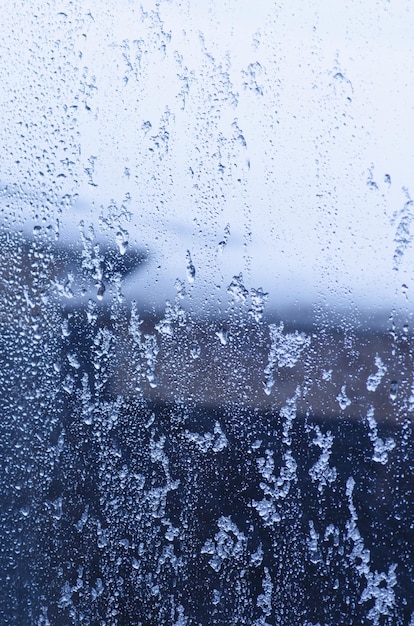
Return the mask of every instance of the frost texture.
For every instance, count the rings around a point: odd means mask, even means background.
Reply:
[[[367,414],[367,420],[369,428],[369,437],[373,444],[374,449],[373,456],[373,460],[384,465],[388,462],[388,453],[394,449],[396,445],[394,439],[388,437],[385,441],[378,436],[378,427],[374,415],[374,408],[370,407]]]
[[[223,564],[227,561],[233,562],[242,558],[246,550],[247,544],[247,538],[237,527],[231,520],[231,518],[222,516],[218,521],[219,532],[215,534],[214,539],[208,539],[205,543],[201,550],[201,554],[206,554],[211,556],[209,563],[210,567],[217,572],[222,568]]]
[[[272,597],[273,585],[271,577],[269,571],[266,566],[264,569],[264,578],[262,582],[263,593],[258,596],[257,602],[257,606],[262,610],[264,615],[268,617],[272,614]]]
[[[413,244],[413,205],[410,197],[394,218],[393,268],[404,271],[395,294],[389,276],[383,275],[399,321],[388,334],[367,334],[353,322],[359,304],[332,329],[330,294],[347,307],[338,263],[347,246],[357,251],[359,226],[375,234],[376,226],[335,209],[339,197],[352,204],[334,170],[338,166],[350,182],[358,175],[357,140],[366,141],[366,125],[351,100],[361,98],[339,67],[342,51],[329,74],[322,54],[314,54],[292,73],[290,60],[307,41],[291,39],[299,19],[286,9],[270,15],[265,3],[224,3],[124,2],[119,12],[108,2],[62,2],[26,7],[27,3],[3,3],[3,77],[0,212],[0,385],[1,575],[0,622],[11,626],[32,625],[305,626],[369,625],[414,626],[412,589],[413,535],[410,522],[412,481],[413,335],[399,320],[410,322],[410,269],[404,259]],[[285,329],[294,319],[284,308],[316,285],[286,285],[316,244],[310,272],[322,297],[307,333]],[[361,205],[387,216],[390,176],[371,168],[366,186],[354,186]],[[360,11],[359,18],[368,42],[389,16]],[[258,286],[262,270],[282,297],[267,310],[268,294]],[[317,169],[300,147],[316,152],[306,133],[307,124],[317,141]],[[317,231],[307,229],[300,216],[317,215]],[[262,256],[268,244],[276,246],[268,267]],[[345,3],[345,23],[352,23],[352,3]],[[230,23],[236,48],[222,34]],[[292,111],[288,94],[300,95]],[[309,230],[309,250],[299,250]],[[371,279],[365,302],[375,296]],[[276,315],[286,323],[263,324]],[[296,313],[307,314],[298,299]],[[375,260],[388,251],[376,248]]]
[[[274,324],[269,325],[271,344],[268,359],[268,364],[264,371],[266,376],[265,393],[269,396],[275,382],[273,374],[276,367],[280,367],[293,368],[299,361],[304,351],[309,347],[311,338],[302,332],[289,333],[283,334],[284,324],[280,323],[278,326]]]
[[[410,198],[405,204],[398,216],[398,223],[395,234],[394,241],[396,245],[394,255],[394,269],[397,270],[401,264],[405,252],[411,244],[413,237],[411,230],[412,223],[414,218],[413,203]]]
[[[362,592],[360,599],[360,603],[368,602],[374,600],[374,605],[369,610],[366,617],[372,622],[373,626],[380,626],[382,616],[392,616],[395,605],[395,595],[394,588],[397,582],[396,574],[397,564],[391,564],[387,573],[372,572],[370,566],[370,551],[364,547],[364,542],[357,526],[358,517],[355,506],[353,502],[353,492],[355,485],[355,480],[351,477],[347,479],[346,490],[349,503],[349,509],[351,517],[347,524],[347,529],[348,537],[352,545],[352,550],[349,558],[361,578],[363,578],[366,586]]]
[[[347,395],[346,390],[346,385],[342,385],[340,393],[337,396],[337,400],[342,411],[344,411],[347,407],[351,405],[351,401]]]
[[[292,427],[293,421],[296,417],[296,405],[297,397],[299,393],[299,388],[295,396],[288,401],[281,411],[281,415],[284,419],[283,426],[283,442],[286,448],[282,458],[283,464],[277,476],[275,474],[274,453],[268,449],[265,450],[266,457],[260,457],[257,461],[259,472],[265,481],[260,482],[260,488],[263,492],[264,498],[259,501],[254,500],[252,504],[263,521],[265,526],[271,526],[281,521],[281,515],[282,509],[279,501],[285,500],[288,496],[292,485],[297,479],[297,464],[290,448],[291,443],[290,432]]]
[[[210,450],[214,452],[220,452],[226,448],[228,444],[227,439],[218,421],[215,424],[213,433],[206,433],[203,435],[197,434],[199,433],[186,432],[186,438],[197,446],[201,452],[206,453]]]
[[[367,390],[372,392],[376,391],[376,390],[380,383],[383,377],[387,371],[387,368],[382,361],[382,359],[376,354],[375,361],[375,365],[377,368],[377,372],[369,375],[366,384]]]
[[[233,277],[233,278],[227,289],[227,293],[233,296],[236,301],[245,302],[249,294],[248,290],[246,288],[243,283],[243,277],[241,273],[238,275]]]
[[[324,435],[318,427],[315,427],[316,437],[312,442],[312,444],[320,448],[322,451],[321,455],[318,460],[309,471],[309,474],[313,482],[317,482],[319,491],[322,492],[325,487],[336,480],[337,476],[337,471],[335,467],[329,467],[329,460],[332,453],[332,447],[334,439],[332,435],[329,431]]]

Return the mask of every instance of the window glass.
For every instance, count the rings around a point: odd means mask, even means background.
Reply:
[[[413,204],[410,186],[414,163],[411,135],[414,9],[409,1],[347,2],[183,1],[67,1],[2,5],[0,204],[0,315],[1,621],[8,624],[117,626],[245,624],[257,626],[414,625],[413,411]]]

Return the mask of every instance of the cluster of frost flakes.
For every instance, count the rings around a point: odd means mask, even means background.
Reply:
[[[157,379],[156,375],[155,370],[159,349],[155,335],[145,335],[143,345],[144,349],[144,353],[147,364],[146,373],[146,377],[151,387],[153,388],[157,387]]]
[[[129,233],[125,226],[125,222],[130,222],[131,220],[132,214],[128,207],[132,197],[127,193],[123,202],[119,208],[113,199],[105,211],[103,207],[99,219],[99,223],[101,230],[115,233],[115,240],[121,255],[124,255],[129,245]]]
[[[297,480],[297,465],[290,449],[291,443],[291,430],[294,419],[297,417],[297,399],[300,393],[300,387],[297,387],[295,394],[291,399],[290,397],[280,411],[280,415],[283,420],[282,431],[282,440],[286,448],[283,458],[284,464],[281,468],[278,476],[274,476],[274,471],[275,465],[272,451],[267,448],[265,452],[266,458],[261,457],[257,461],[259,472],[266,482],[259,483],[263,492],[265,497],[260,501],[253,501],[252,505],[257,511],[264,522],[264,526],[270,526],[281,521],[281,517],[276,508],[276,501],[285,499],[289,493],[292,482]]]
[[[325,559],[326,565],[329,565],[333,558],[336,558],[340,544],[341,540],[341,534],[339,528],[334,526],[333,524],[329,524],[326,528],[324,535],[324,541],[326,545],[324,547]],[[335,580],[332,580],[332,588],[336,590],[339,589],[339,581],[337,577]]]
[[[148,512],[156,519],[161,519],[165,517],[167,505],[167,499],[169,492],[177,489],[179,485],[179,480],[173,481],[169,480],[167,484],[162,486],[151,488],[145,495],[145,500]]]
[[[300,387],[298,386],[293,397],[288,399],[285,405],[281,408],[280,412],[280,416],[283,420],[282,431],[283,443],[287,446],[291,446],[291,439],[290,434],[293,422],[297,416],[297,400],[300,394]]]
[[[266,566],[264,569],[264,578],[262,584],[263,593],[258,596],[257,603],[258,608],[262,610],[264,615],[268,617],[271,615],[272,609],[272,599],[273,585],[271,577],[269,571]]]
[[[229,339],[227,330],[223,328],[216,332],[215,334],[218,338],[221,344],[221,345],[226,346],[228,342]]]
[[[245,302],[247,299],[249,294],[246,288],[243,283],[243,277],[241,272],[238,276],[233,276],[233,278],[227,289],[227,293],[229,293],[236,301]]]
[[[283,457],[284,464],[281,468],[278,476],[273,475],[274,468],[273,451],[266,450],[266,458],[259,458],[258,461],[259,472],[266,481],[260,483],[260,487],[264,494],[264,498],[260,501],[253,501],[252,505],[257,511],[265,526],[270,526],[281,521],[281,517],[276,508],[276,501],[285,499],[288,496],[292,483],[297,480],[297,464],[289,448],[285,453]]]
[[[388,570],[388,574],[375,572],[369,572],[366,578],[367,585],[361,596],[360,603],[374,600],[374,606],[368,611],[367,618],[372,622],[374,626],[379,626],[381,623],[381,616],[388,616],[392,615],[392,610],[395,605],[395,594],[393,588],[397,582],[395,571],[397,566],[396,564],[392,564]]]
[[[394,262],[393,270],[398,270],[403,258],[405,252],[410,245],[413,239],[413,235],[411,231],[411,226],[414,218],[413,203],[410,197],[400,212],[395,217],[399,220],[394,239],[396,245],[393,258]],[[406,193],[408,197],[407,190]]]
[[[252,623],[252,626],[273,626],[267,622],[265,616],[262,616],[256,620]]]
[[[83,573],[84,569],[81,565],[77,571],[77,578],[75,583],[73,586],[66,582],[63,587],[61,591],[61,596],[58,602],[58,606],[61,608],[66,608],[72,604],[72,595],[77,593],[84,586],[83,577]]]
[[[268,363],[264,371],[266,377],[265,394],[270,395],[274,382],[273,371],[275,367],[282,367],[293,368],[300,359],[304,350],[309,347],[311,338],[302,332],[289,333],[283,334],[284,325],[282,321],[278,326],[274,324],[269,325],[271,344],[268,359]]]
[[[268,299],[268,293],[261,288],[256,289],[252,288],[250,292],[251,300],[251,306],[249,310],[249,315],[258,323],[262,321],[265,307],[266,303]]]
[[[97,306],[95,302],[90,298],[88,301],[86,311],[86,316],[88,324],[92,324],[92,325],[96,323],[98,318]]]
[[[176,610],[177,615],[177,619],[173,622],[173,626],[186,626],[189,622],[188,617],[185,616],[184,607],[181,605],[179,605]]]
[[[219,572],[222,566],[224,561],[228,560],[232,561],[240,559],[246,551],[247,541],[246,537],[231,520],[231,518],[222,516],[218,521],[219,532],[215,535],[214,540],[208,538],[201,550],[201,554],[206,554],[211,556],[209,564],[215,572]]]
[[[311,519],[309,522],[309,536],[307,540],[308,547],[311,563],[316,564],[322,562],[322,558],[321,553],[319,546],[319,536],[314,527],[314,523]]]
[[[196,272],[194,264],[193,265],[191,254],[189,250],[187,250],[186,255],[186,273],[187,281],[191,284],[193,284],[195,280],[195,276]]]
[[[389,567],[388,574],[370,571],[370,554],[369,550],[365,549],[363,540],[357,526],[358,517],[353,500],[353,492],[355,485],[355,480],[351,477],[347,479],[346,488],[346,492],[349,504],[350,518],[347,523],[347,535],[353,546],[350,555],[350,561],[354,566],[360,577],[365,579],[366,586],[361,595],[360,603],[374,600],[374,604],[368,612],[367,617],[373,624],[373,626],[378,626],[382,623],[381,616],[388,616],[392,615],[391,611],[395,606],[395,594],[393,588],[397,582],[395,573],[397,565],[392,563]]]
[[[169,461],[164,449],[166,438],[165,436],[161,436],[158,440],[154,440],[153,433],[151,433],[150,446],[150,458],[152,463],[160,463],[162,466],[165,474],[168,479],[169,477]]]
[[[388,437],[385,441],[378,436],[378,429],[374,414],[374,408],[371,406],[368,411],[367,416],[367,420],[369,428],[369,438],[373,444],[374,450],[372,459],[376,462],[380,463],[384,465],[388,462],[388,453],[394,449],[396,445],[394,439]]]
[[[177,294],[173,306],[167,299],[166,303],[165,316],[155,327],[160,334],[167,336],[172,337],[174,333],[174,326],[183,326],[185,322],[186,318],[185,312],[179,302],[185,297],[185,292],[184,283],[177,279],[175,286],[177,290]]]
[[[214,452],[220,452],[228,446],[228,441],[221,427],[220,423],[216,420],[213,433],[206,433],[202,435],[198,433],[186,432],[185,435],[188,440],[193,443],[199,448],[201,452],[206,453],[211,450]]]
[[[327,382],[332,381],[332,376],[333,370],[331,369],[327,370],[323,370],[322,373],[322,379]]]
[[[380,357],[376,354],[375,361],[375,365],[377,368],[377,372],[369,375],[367,379],[366,386],[368,391],[375,391],[379,385],[383,377],[387,371],[387,368]]]
[[[322,492],[324,487],[334,482],[337,477],[337,471],[335,467],[329,467],[329,459],[332,453],[332,447],[334,438],[330,431],[325,434],[323,434],[318,426],[315,427],[316,437],[311,443],[322,450],[321,456],[319,458],[309,471],[309,474],[313,482],[318,482],[318,491]]]
[[[111,348],[113,340],[113,335],[111,331],[107,328],[100,328],[97,332],[94,338],[93,365],[95,370],[100,370],[105,363],[110,359],[111,355]]]
[[[231,295],[234,299],[234,300],[245,304],[250,294],[251,302],[249,310],[249,315],[252,316],[257,323],[261,322],[263,318],[264,310],[268,297],[268,293],[264,292],[262,288],[254,289],[253,287],[249,292],[243,283],[243,276],[241,272],[239,275],[233,277],[227,289],[227,293]]]
[[[141,326],[143,322],[140,317],[137,307],[136,301],[132,301],[131,305],[131,309],[129,325],[128,330],[129,335],[131,336],[134,342],[138,347],[142,347],[142,335]]]
[[[262,544],[260,544],[255,552],[251,553],[250,558],[250,565],[254,566],[255,567],[259,567],[263,561],[264,554]]]
[[[347,479],[346,488],[346,493],[349,502],[350,520],[348,520],[346,526],[348,539],[352,541],[352,551],[350,555],[350,560],[355,566],[357,571],[360,576],[367,575],[370,570],[369,566],[370,558],[370,551],[364,548],[364,543],[357,526],[358,517],[353,500],[353,490],[355,486],[355,480],[351,477]]]
[[[174,324],[180,324],[184,321],[185,315],[184,311],[180,306],[176,304],[172,305],[169,301],[166,301],[166,305],[165,314],[164,318],[154,327],[161,334],[167,336],[172,337],[174,333]]]
[[[75,353],[70,353],[68,354],[67,355],[67,359],[71,367],[75,369],[79,369],[80,367],[80,363]]]
[[[165,474],[166,484],[161,486],[150,489],[146,494],[146,499],[148,504],[148,508],[154,518],[165,518],[167,503],[167,497],[169,492],[177,489],[181,481],[171,479],[169,467],[169,460],[164,448],[166,441],[166,436],[161,436],[158,440],[154,439],[154,435],[152,431],[150,442],[150,458],[152,463],[161,465]],[[169,531],[174,533],[173,527],[166,521]]]
[[[351,405],[351,401],[347,395],[346,390],[346,385],[343,385],[339,394],[337,395],[336,400],[337,400],[342,411],[346,409],[347,407]]]
[[[96,289],[97,289],[96,296],[98,300],[102,300],[105,291],[104,278],[104,259],[100,252],[99,244],[94,244],[95,235],[92,225],[87,230],[83,221],[79,223],[81,234],[81,239],[83,246],[81,255],[82,261],[82,269],[91,276],[94,281]]]

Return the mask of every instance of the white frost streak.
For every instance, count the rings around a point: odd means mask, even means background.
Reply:
[[[266,482],[261,482],[260,485],[265,497],[260,501],[253,501],[252,506],[256,509],[263,521],[265,526],[270,526],[281,521],[281,517],[276,508],[275,503],[280,500],[284,500],[288,496],[292,483],[297,480],[297,464],[293,456],[290,448],[291,444],[291,438],[290,433],[293,422],[297,415],[296,410],[297,399],[300,393],[300,388],[298,387],[294,396],[288,400],[285,406],[281,409],[280,414],[284,420],[282,430],[282,442],[287,447],[282,459],[285,463],[280,469],[278,477],[274,475],[274,470],[275,466],[273,456],[273,451],[267,449],[265,453],[267,458],[259,458],[257,461],[259,472]]]
[[[369,375],[366,384],[367,390],[372,392],[376,390],[380,383],[383,377],[387,371],[387,368],[380,357],[376,354],[375,361],[375,365],[377,368],[377,372]]]
[[[265,566],[264,571],[265,576],[262,582],[263,593],[258,596],[257,602],[257,606],[262,609],[264,615],[270,617],[272,610],[272,606],[271,601],[273,589],[273,585],[269,571]]]
[[[371,571],[369,564],[370,560],[370,551],[364,548],[364,541],[360,534],[357,524],[358,519],[356,510],[353,500],[353,490],[355,486],[355,480],[351,477],[347,479],[346,490],[349,503],[349,509],[351,517],[347,524],[347,529],[348,539],[352,541],[353,547],[350,557],[351,562],[360,576],[365,578],[366,586],[361,595],[360,604],[374,599],[374,605],[368,612],[367,617],[373,624],[373,626],[380,626],[380,620],[381,616],[392,616],[391,612],[395,604],[395,594],[393,589],[397,581],[395,573],[397,565],[392,563],[388,570],[388,574]]]
[[[342,385],[340,393],[339,393],[336,398],[342,411],[344,411],[351,403],[351,401],[347,395],[346,390],[346,385]]]
[[[329,467],[329,459],[331,455],[334,438],[329,430],[325,435],[320,431],[319,427],[315,427],[317,437],[312,442],[312,444],[321,448],[322,453],[317,461],[309,471],[309,474],[313,482],[318,482],[318,491],[322,492],[324,487],[336,480],[337,476],[337,471],[335,467]]]
[[[278,326],[274,324],[269,325],[271,344],[268,360],[268,364],[264,371],[266,376],[265,393],[270,395],[274,382],[273,372],[276,367],[282,367],[293,368],[300,359],[303,352],[310,344],[310,337],[302,332],[289,333],[283,334],[284,324],[281,322]]]
[[[380,463],[384,465],[388,462],[388,453],[395,448],[395,441],[391,438],[387,438],[384,442],[378,435],[378,430],[376,421],[374,417],[374,409],[372,405],[368,411],[367,418],[369,429],[369,438],[373,444],[374,450],[372,459],[376,462]]]

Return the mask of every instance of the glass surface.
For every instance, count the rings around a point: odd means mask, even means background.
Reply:
[[[413,332],[414,205],[412,200],[414,8],[408,0],[371,3],[312,0],[308,3],[232,0],[226,2],[65,0],[2,5],[0,204],[0,480],[1,623],[18,625],[183,626],[244,624],[258,626],[414,626]]]

